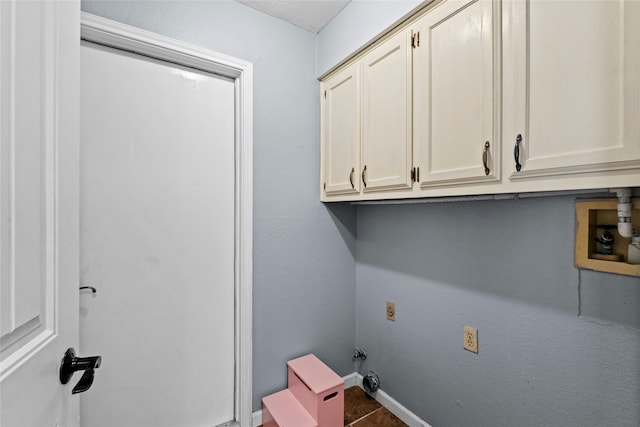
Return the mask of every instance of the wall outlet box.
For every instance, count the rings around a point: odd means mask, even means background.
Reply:
[[[478,350],[477,329],[465,325],[463,328],[463,348],[469,351],[477,354]]]
[[[388,320],[395,321],[395,304],[392,302],[386,302],[386,317]]]

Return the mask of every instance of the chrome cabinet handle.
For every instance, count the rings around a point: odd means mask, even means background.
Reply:
[[[490,170],[488,166],[488,153],[490,145],[489,141],[485,141],[482,159],[484,167],[485,172],[485,176],[490,174]]]
[[[356,189],[355,188],[353,180],[353,175],[356,169],[352,168],[350,174],[349,173],[349,178],[352,189]]]
[[[365,175],[367,168],[367,166],[365,165],[362,172],[362,181],[365,189],[367,186]]]
[[[516,140],[514,150],[514,155],[516,171],[520,171],[522,166],[520,162],[519,163],[520,151],[520,144],[522,141],[522,135],[518,134],[516,138]]]

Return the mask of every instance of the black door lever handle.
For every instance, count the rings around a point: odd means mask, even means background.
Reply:
[[[76,357],[75,350],[72,348],[68,348],[61,362],[59,377],[62,384],[67,384],[70,380],[74,372],[83,370],[84,373],[80,380],[72,390],[72,394],[75,394],[83,392],[89,389],[93,382],[95,374],[95,369],[99,368],[101,364],[101,356],[85,357],[84,358]]]
[[[92,386],[95,375],[95,369],[86,369],[80,380],[74,387],[72,390],[72,394],[81,393],[88,390]]]

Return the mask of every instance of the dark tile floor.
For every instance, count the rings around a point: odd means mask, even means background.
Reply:
[[[344,402],[344,423],[345,427],[409,427],[379,403],[375,399],[368,395],[358,386],[354,386],[349,388],[345,389]]]
[[[345,389],[345,399],[344,404],[345,408],[344,421],[344,425],[350,427],[408,427],[408,426],[370,396],[365,393],[359,386],[354,386],[349,388]]]

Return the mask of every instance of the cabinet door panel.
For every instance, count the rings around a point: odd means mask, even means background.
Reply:
[[[499,113],[498,106],[499,70],[494,76],[494,63],[499,53],[494,46],[494,27],[493,6],[490,0],[460,1],[450,0],[437,7],[418,22],[416,28],[420,35],[420,44],[414,51],[415,116],[414,121],[415,143],[422,186],[438,185],[493,180],[499,178]],[[487,142],[487,165],[489,172],[485,171],[483,156]]]
[[[365,185],[364,191],[410,188],[411,148],[412,139],[411,130],[411,55],[409,44],[409,33],[401,32],[376,48],[362,59],[363,82],[363,169],[361,176]]]
[[[514,103],[515,109],[514,132],[523,135],[520,148],[522,171],[512,175],[512,180],[531,176],[558,175],[640,167],[640,143],[638,139],[639,96],[638,83],[640,72],[640,59],[637,51],[640,40],[640,4],[635,1],[560,1],[556,2],[529,1],[513,3],[514,73]]]
[[[356,63],[323,83],[324,99],[323,109],[324,181],[326,185],[324,190],[327,195],[335,194],[356,193],[360,192],[360,103],[358,66]]]

